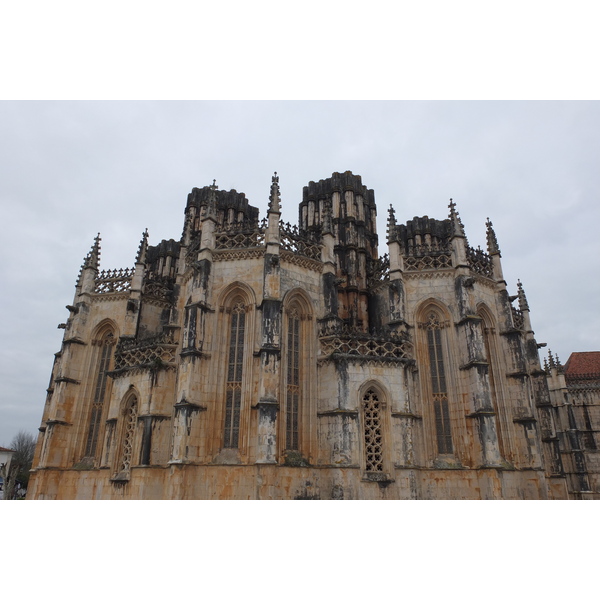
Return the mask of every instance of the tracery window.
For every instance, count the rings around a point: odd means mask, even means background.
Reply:
[[[114,336],[112,331],[108,331],[98,340],[94,343],[97,347],[96,362],[96,374],[93,399],[92,404],[85,450],[85,457],[94,458],[96,454],[97,446],[101,425],[106,394],[109,382],[108,379],[108,373],[110,369],[115,342]]]
[[[124,414],[123,434],[119,470],[121,473],[130,471],[132,458],[134,437],[137,423],[138,405],[138,400],[134,395],[128,402],[125,409]]]
[[[366,468],[366,472],[383,472],[382,428],[381,409],[381,404],[378,396],[375,391],[369,390],[363,397],[364,433],[365,448]]]
[[[226,396],[224,438],[224,448],[238,448],[239,437],[242,390],[244,346],[246,315],[246,308],[240,300],[234,304],[231,310],[229,333],[229,347],[226,386]]]
[[[585,425],[585,429],[583,435],[584,448],[590,450],[596,450],[597,446],[594,437],[593,429],[588,407],[585,403],[582,406]]]
[[[286,434],[286,450],[299,450],[299,409],[301,393],[300,386],[301,377],[300,366],[300,316],[297,309],[293,308],[288,314],[287,331],[287,370],[286,393],[285,412]]]
[[[453,450],[446,379],[442,345],[443,337],[442,324],[437,314],[433,311],[428,317],[426,324],[431,386],[435,420],[438,454],[452,454]]]

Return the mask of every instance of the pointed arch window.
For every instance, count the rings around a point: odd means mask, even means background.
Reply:
[[[124,416],[123,433],[119,471],[122,473],[128,473],[131,468],[132,462],[133,446],[135,431],[137,425],[138,405],[137,397],[132,396],[125,406]]]
[[[300,385],[301,379],[300,336],[301,329],[300,325],[301,321],[298,309],[295,307],[288,312],[287,323],[287,366],[285,412],[286,434],[286,450],[299,450],[299,418],[301,391]]]
[[[443,326],[437,314],[433,312],[428,315],[425,327],[427,334],[427,343],[428,347],[430,376],[436,431],[438,454],[453,454],[453,449],[445,368],[443,349]]]
[[[85,457],[92,458],[96,456],[99,434],[101,427],[107,390],[109,383],[108,376],[111,366],[115,342],[114,333],[110,330],[105,332],[100,338],[93,343],[97,346],[95,370],[96,368],[96,373],[92,404],[85,449]]]
[[[226,395],[224,437],[224,448],[237,448],[239,443],[239,436],[241,409],[245,329],[246,323],[246,307],[242,301],[236,301],[232,307],[230,316],[228,362],[226,384]]]
[[[364,421],[364,431],[365,453],[366,471],[372,473],[383,472],[383,451],[382,428],[381,405],[378,394],[370,388],[363,397],[362,402]]]

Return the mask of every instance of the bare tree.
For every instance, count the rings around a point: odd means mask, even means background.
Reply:
[[[19,490],[27,489],[29,478],[29,472],[31,468],[36,444],[36,440],[34,435],[21,429],[12,440],[11,447],[14,451],[9,469],[5,475],[4,490],[4,499],[16,499],[16,495]]]

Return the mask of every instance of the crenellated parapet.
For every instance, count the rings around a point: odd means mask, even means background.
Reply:
[[[286,223],[280,223],[279,229],[281,249],[287,251],[304,256],[313,260],[321,260],[321,246],[317,237],[309,232],[299,230],[297,226]]]
[[[210,209],[211,203],[215,203],[216,220],[221,225],[236,223],[257,224],[259,213],[258,208],[251,206],[244,193],[238,192],[234,189],[228,191],[220,190],[214,185],[201,188],[193,188],[188,197],[185,213],[190,215],[194,221],[193,230],[200,230],[200,222],[204,212]]]
[[[489,278],[493,278],[494,272],[492,260],[490,256],[479,247],[476,249],[469,246],[467,249],[467,262],[472,273]]]
[[[376,235],[376,208],[374,192],[363,185],[361,177],[348,171],[343,173],[333,173],[331,177],[317,182],[312,181],[303,188],[303,197],[299,209],[299,221],[301,229],[306,230],[320,227],[324,220],[328,210],[334,224],[350,219],[363,224],[368,235]]]
[[[375,331],[368,334],[357,332],[349,326],[339,322],[329,320],[325,320],[320,323],[319,336],[322,358],[343,357],[357,359],[379,359],[385,361],[412,361],[414,357],[412,344],[407,335],[387,330]]]
[[[142,340],[132,339],[121,339],[116,346],[114,369],[111,376],[116,377],[124,375],[127,371],[135,368],[140,369],[163,369],[175,366],[176,352],[178,344],[173,332],[169,331]]]
[[[134,271],[134,269],[129,268],[112,269],[104,270],[99,272],[95,279],[95,285],[94,292],[98,294],[105,294],[126,292],[130,289]]]
[[[230,223],[228,222],[222,224],[217,227],[215,233],[215,250],[225,250],[239,248],[255,248],[264,246],[266,225],[264,221],[261,224],[242,221]]]

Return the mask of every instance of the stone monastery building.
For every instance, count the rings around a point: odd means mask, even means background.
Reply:
[[[214,185],[194,190],[188,195],[182,238],[151,246],[144,232],[133,269],[100,270],[100,240],[98,236],[80,271],[60,352],[56,353],[27,497],[37,499],[553,499],[593,496],[582,451],[580,463],[560,428],[561,414],[553,403],[546,370],[541,367],[522,284],[512,296],[502,275],[500,250],[490,220],[487,224],[487,252],[470,247],[453,201],[447,219],[416,218],[399,225],[390,206],[387,231],[388,254],[379,257],[374,192],[363,185],[359,176],[346,172],[304,187],[298,226],[281,223],[278,176],[273,176],[267,215],[263,221],[241,192],[220,190]],[[560,399],[565,382],[553,361],[554,392]]]

